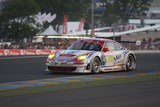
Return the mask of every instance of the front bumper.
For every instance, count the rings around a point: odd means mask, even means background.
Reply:
[[[87,67],[88,64],[76,64],[69,62],[71,63],[46,63],[46,71],[55,72],[61,72],[66,73],[64,72],[78,73],[90,73],[91,71],[92,70],[88,70]]]

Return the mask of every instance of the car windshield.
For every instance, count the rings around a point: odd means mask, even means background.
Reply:
[[[92,42],[80,42],[80,41],[75,43],[69,47],[69,50],[86,50],[97,51],[101,51],[102,47],[100,44],[95,42],[96,43]]]

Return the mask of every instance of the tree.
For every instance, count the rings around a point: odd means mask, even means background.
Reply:
[[[118,21],[114,19],[118,19],[117,18],[121,19],[123,24],[129,23],[128,22],[128,20],[132,17],[138,16],[142,16],[145,12],[149,10],[149,6],[150,7],[153,0],[102,0],[103,3],[106,8],[106,10],[105,15],[109,17],[108,18],[113,20],[114,21]]]
[[[150,7],[153,0],[115,0],[114,4],[113,4],[115,8],[115,9],[120,17],[121,17],[122,21],[122,23],[127,23],[129,19],[133,16],[142,16],[145,12],[149,10],[149,6]]]
[[[85,23],[83,28],[86,30],[89,30],[89,23]]]
[[[35,0],[11,0],[7,1],[5,6],[2,11],[2,14],[0,16],[0,36],[6,39],[12,39],[17,40],[25,38],[30,38],[36,34],[40,29],[39,30],[38,25],[35,24],[35,20],[33,16],[35,14],[39,12],[39,6],[33,1]]]
[[[64,15],[66,14],[68,16],[68,20],[72,21],[75,20],[73,21],[78,21],[86,15],[86,11],[90,5],[91,4],[91,0],[36,0],[37,4],[40,6],[41,10],[42,13],[46,12],[47,13],[51,12],[52,14],[56,14],[57,17],[51,24],[55,26],[58,25],[62,24]]]
[[[102,0],[103,5],[106,9],[105,13],[103,15],[103,21],[107,24],[105,25],[111,26],[111,25],[119,20],[119,17],[117,13],[116,12],[115,8],[113,4],[113,0]]]

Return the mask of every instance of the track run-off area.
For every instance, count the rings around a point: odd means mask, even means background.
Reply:
[[[47,56],[10,56],[0,57],[0,92],[2,96],[0,99],[0,106],[9,107],[29,107],[27,106],[33,107],[37,106],[42,107],[50,107],[54,106],[59,107],[67,107],[74,106],[79,107],[83,106],[102,107],[107,107],[105,106],[114,107],[116,106],[121,107],[128,106],[133,107],[137,106],[138,107],[150,107],[155,105],[160,106],[160,61],[160,53],[143,53],[139,52],[141,53],[136,53],[137,62],[137,66],[135,70],[130,72],[121,71],[119,72],[114,72],[95,74],[89,74],[55,73],[49,73],[45,72],[45,63]],[[10,92],[14,95],[9,95],[3,96],[5,90],[12,90],[13,92]],[[23,92],[25,88],[33,91],[31,92]],[[145,78],[142,82],[140,78]],[[34,91],[31,89],[35,87]],[[146,79],[150,77],[152,79]],[[76,86],[77,83],[80,86]],[[54,87],[58,85],[58,88]],[[19,94],[13,94],[15,92]],[[35,92],[38,91],[38,93]]]

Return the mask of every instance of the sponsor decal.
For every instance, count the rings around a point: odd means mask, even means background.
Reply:
[[[123,62],[122,63],[123,57],[120,53],[119,55],[116,55],[114,59],[115,61],[116,66],[118,64],[122,64]]]
[[[110,66],[114,65],[115,60],[113,55],[109,55],[105,56],[105,57],[103,61],[105,62],[105,65]]]
[[[122,55],[120,53],[119,55],[115,55],[117,56],[114,58],[115,61],[119,61],[117,60],[122,59]]]
[[[79,54],[83,53],[79,50],[75,50],[77,51],[72,51],[68,53],[70,54]]]
[[[129,51],[124,51],[122,54],[125,56]]]
[[[56,57],[56,61],[68,61],[73,59],[75,57],[69,56],[60,56],[60,55]]]
[[[87,59],[88,59],[96,52],[90,52],[92,53],[87,53],[89,54]]]

